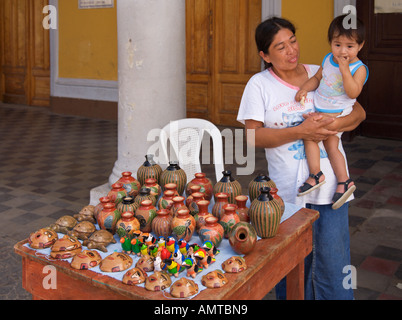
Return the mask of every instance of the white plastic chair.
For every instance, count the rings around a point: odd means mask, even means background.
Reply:
[[[222,136],[220,130],[213,124],[207,120],[195,118],[187,118],[169,122],[161,131],[160,138],[161,148],[167,164],[170,161],[178,161],[180,166],[186,173],[188,182],[194,178],[194,174],[201,172],[200,153],[202,145],[204,134],[208,134],[212,137],[213,149],[213,163],[215,166],[216,181],[220,180],[222,176],[222,171],[224,171],[223,154],[223,149]],[[208,159],[210,159],[209,154],[210,149],[207,143],[208,148],[203,147],[203,157],[205,159],[204,152],[208,152]],[[168,154],[168,139],[170,142],[170,158]]]

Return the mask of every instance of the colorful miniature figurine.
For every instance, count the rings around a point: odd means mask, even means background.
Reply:
[[[173,260],[172,260],[169,259],[164,261],[167,267],[167,269],[168,273],[172,275],[177,278],[179,276],[179,272],[180,272],[183,270],[181,265],[179,265]]]
[[[171,252],[169,252],[166,248],[162,248],[161,253],[161,259],[163,260],[170,259],[172,255]]]
[[[189,277],[195,278],[198,272],[201,272],[203,269],[204,268],[200,268],[197,264],[192,258],[188,257],[186,258],[185,258],[182,264],[187,269],[187,273],[186,276]]]
[[[173,254],[172,253],[172,258],[177,264],[181,266],[184,259],[184,257],[180,250],[179,246],[177,243],[175,246],[175,250]]]
[[[189,245],[186,240],[182,239],[178,241],[179,248],[181,253],[185,256],[187,255],[187,252],[189,248]]]
[[[216,260],[212,258],[206,253],[206,252],[204,249],[200,248],[200,249],[195,252],[194,251],[194,256],[195,256],[199,265],[206,269],[208,269],[209,265],[210,264]]]
[[[154,261],[154,271],[156,272],[164,270],[166,267],[165,263],[163,262],[161,257],[162,251],[161,249],[157,254]]]
[[[162,236],[158,238],[158,243],[157,241],[158,247],[163,247],[163,249],[166,245],[166,239]]]
[[[166,242],[166,247],[169,252],[174,253],[176,241],[174,237],[168,237],[167,241]]]
[[[156,243],[156,238],[154,236],[149,233],[142,233],[141,237],[145,240],[143,242],[148,246],[152,245]]]
[[[148,255],[148,246],[144,243],[143,242],[140,248],[140,251],[142,256]]]
[[[216,255],[219,254],[220,251],[217,249],[211,241],[205,241],[203,244],[202,248],[204,249],[211,258],[215,258]]]
[[[156,245],[152,245],[148,247],[148,251],[149,255],[153,256],[151,257],[156,257],[157,254],[159,250],[159,247]]]
[[[121,238],[120,237],[120,241],[122,248],[122,252],[127,254],[131,254],[132,250],[132,246],[130,238],[126,236],[125,236]]]
[[[132,253],[138,255],[136,256],[141,256],[141,252],[140,249],[142,244],[139,239],[132,239],[131,242],[131,249]]]

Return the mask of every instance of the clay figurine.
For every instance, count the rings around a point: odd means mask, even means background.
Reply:
[[[95,226],[92,222],[86,221],[82,221],[77,224],[73,229],[73,230],[67,232],[68,235],[73,236],[81,240],[88,240],[89,237],[96,231],[96,227]]]
[[[94,225],[96,222],[94,215],[95,211],[95,206],[91,205],[90,205],[83,207],[77,215],[76,213],[73,217],[79,222],[86,221],[93,223]]]
[[[136,255],[138,256],[142,256],[141,255],[140,247],[142,244],[139,239],[132,239],[131,242],[131,252]]]
[[[111,243],[116,243],[116,241],[113,236],[110,232],[102,229],[95,232],[91,235],[89,239],[84,241],[83,245],[88,247],[88,249],[98,249],[104,252],[107,252],[106,246],[110,244]]]
[[[153,274],[146,278],[145,284],[145,288],[150,291],[159,291],[164,290],[170,286],[172,282],[170,276],[166,273],[162,271],[163,272],[154,272]]]
[[[176,262],[174,260],[168,259],[164,261],[167,267],[167,269],[168,273],[172,275],[177,278],[178,277],[180,272],[184,270],[184,268]]]
[[[194,295],[198,293],[198,285],[192,280],[185,278],[181,278],[173,283],[170,288],[170,293],[173,297],[180,298],[186,298]]]
[[[241,272],[247,269],[247,265],[244,258],[240,256],[233,256],[222,263],[222,265],[221,265],[224,271],[230,273],[236,273]]]
[[[156,243],[156,239],[152,234],[148,233],[142,233],[141,236],[143,238],[143,242],[148,246],[152,245]]]
[[[80,242],[79,242],[77,238],[66,235],[63,238],[59,239],[55,242],[51,248],[51,251],[50,256],[56,259],[67,259],[72,257],[82,251],[82,247]]]
[[[131,254],[132,252],[132,247],[131,240],[128,236],[124,236],[120,238],[121,248],[122,246],[122,252],[127,254]]]
[[[128,270],[123,277],[122,282],[125,284],[134,286],[145,282],[147,275],[142,269],[138,268],[135,267],[135,268]]]
[[[167,241],[166,242],[166,248],[169,252],[173,253],[175,249],[175,247],[176,241],[174,237],[168,237]]]
[[[165,248],[166,244],[166,239],[162,236],[161,235],[158,239],[157,243],[158,247],[163,248]]]
[[[202,246],[202,247],[207,253],[211,258],[215,258],[216,255],[219,254],[220,251],[217,249],[211,241],[205,241]]]
[[[75,269],[82,270],[87,270],[91,268],[96,267],[100,263],[102,259],[99,253],[95,250],[84,250],[74,256],[71,263],[71,267]]]
[[[36,249],[43,249],[51,247],[58,239],[58,237],[57,233],[53,230],[46,228],[42,228],[37,231],[29,236],[28,241],[31,248]]]
[[[189,248],[189,245],[186,240],[182,239],[180,240],[178,240],[179,249],[181,253],[185,256],[187,255],[187,252]]]
[[[149,255],[145,255],[141,257],[136,264],[135,267],[139,268],[146,272],[150,272],[154,270],[154,259]]]
[[[161,271],[165,269],[165,265],[163,261],[162,260],[161,255],[161,251],[159,251],[154,260],[154,271]]]
[[[208,255],[204,249],[200,249],[196,251],[195,250],[194,255],[198,264],[202,267],[206,269],[208,269],[209,265],[215,261],[215,259],[214,259]]]
[[[187,272],[186,276],[189,277],[195,278],[198,272],[201,272],[203,269],[199,267],[194,259],[190,257],[186,257],[188,258],[185,258],[182,264],[187,270]]]
[[[102,260],[100,264],[100,270],[104,272],[120,272],[126,270],[131,267],[131,266],[133,262],[132,258],[128,255],[124,253],[118,252],[113,252],[113,253]]]
[[[76,225],[78,222],[74,217],[66,215],[58,219],[55,223],[50,225],[49,228],[59,233],[67,234],[67,232],[72,230]]]
[[[201,280],[201,283],[205,286],[209,288],[218,288],[222,287],[228,283],[228,281],[226,277],[222,271],[220,270],[214,270],[203,276]]]

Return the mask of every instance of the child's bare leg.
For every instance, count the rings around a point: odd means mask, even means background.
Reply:
[[[323,142],[331,164],[338,182],[346,182],[349,178],[347,171],[345,158],[339,149],[339,140],[338,136],[330,136],[327,140]],[[336,191],[336,192],[343,193],[345,192],[344,185],[338,185]],[[353,181],[350,186],[354,185]]]
[[[320,150],[317,142],[305,140],[304,143],[306,156],[309,169],[309,173],[316,176],[321,170],[320,167]],[[309,176],[305,183],[310,185],[314,187],[317,183],[316,179],[310,176]],[[325,180],[325,176],[322,174],[319,178],[319,183],[321,183]],[[299,189],[299,193],[303,193],[302,187],[300,188]]]

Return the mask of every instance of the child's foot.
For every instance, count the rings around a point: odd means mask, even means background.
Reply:
[[[351,179],[349,179],[345,182],[342,182],[338,183],[338,186],[336,192],[333,197],[332,201],[333,201],[332,209],[335,210],[339,209],[346,201],[352,194],[356,189],[356,187]]]
[[[310,174],[308,179],[306,181],[299,189],[298,197],[303,196],[315,190],[321,186],[325,183],[325,177],[321,170],[320,172],[316,173],[318,175]]]

